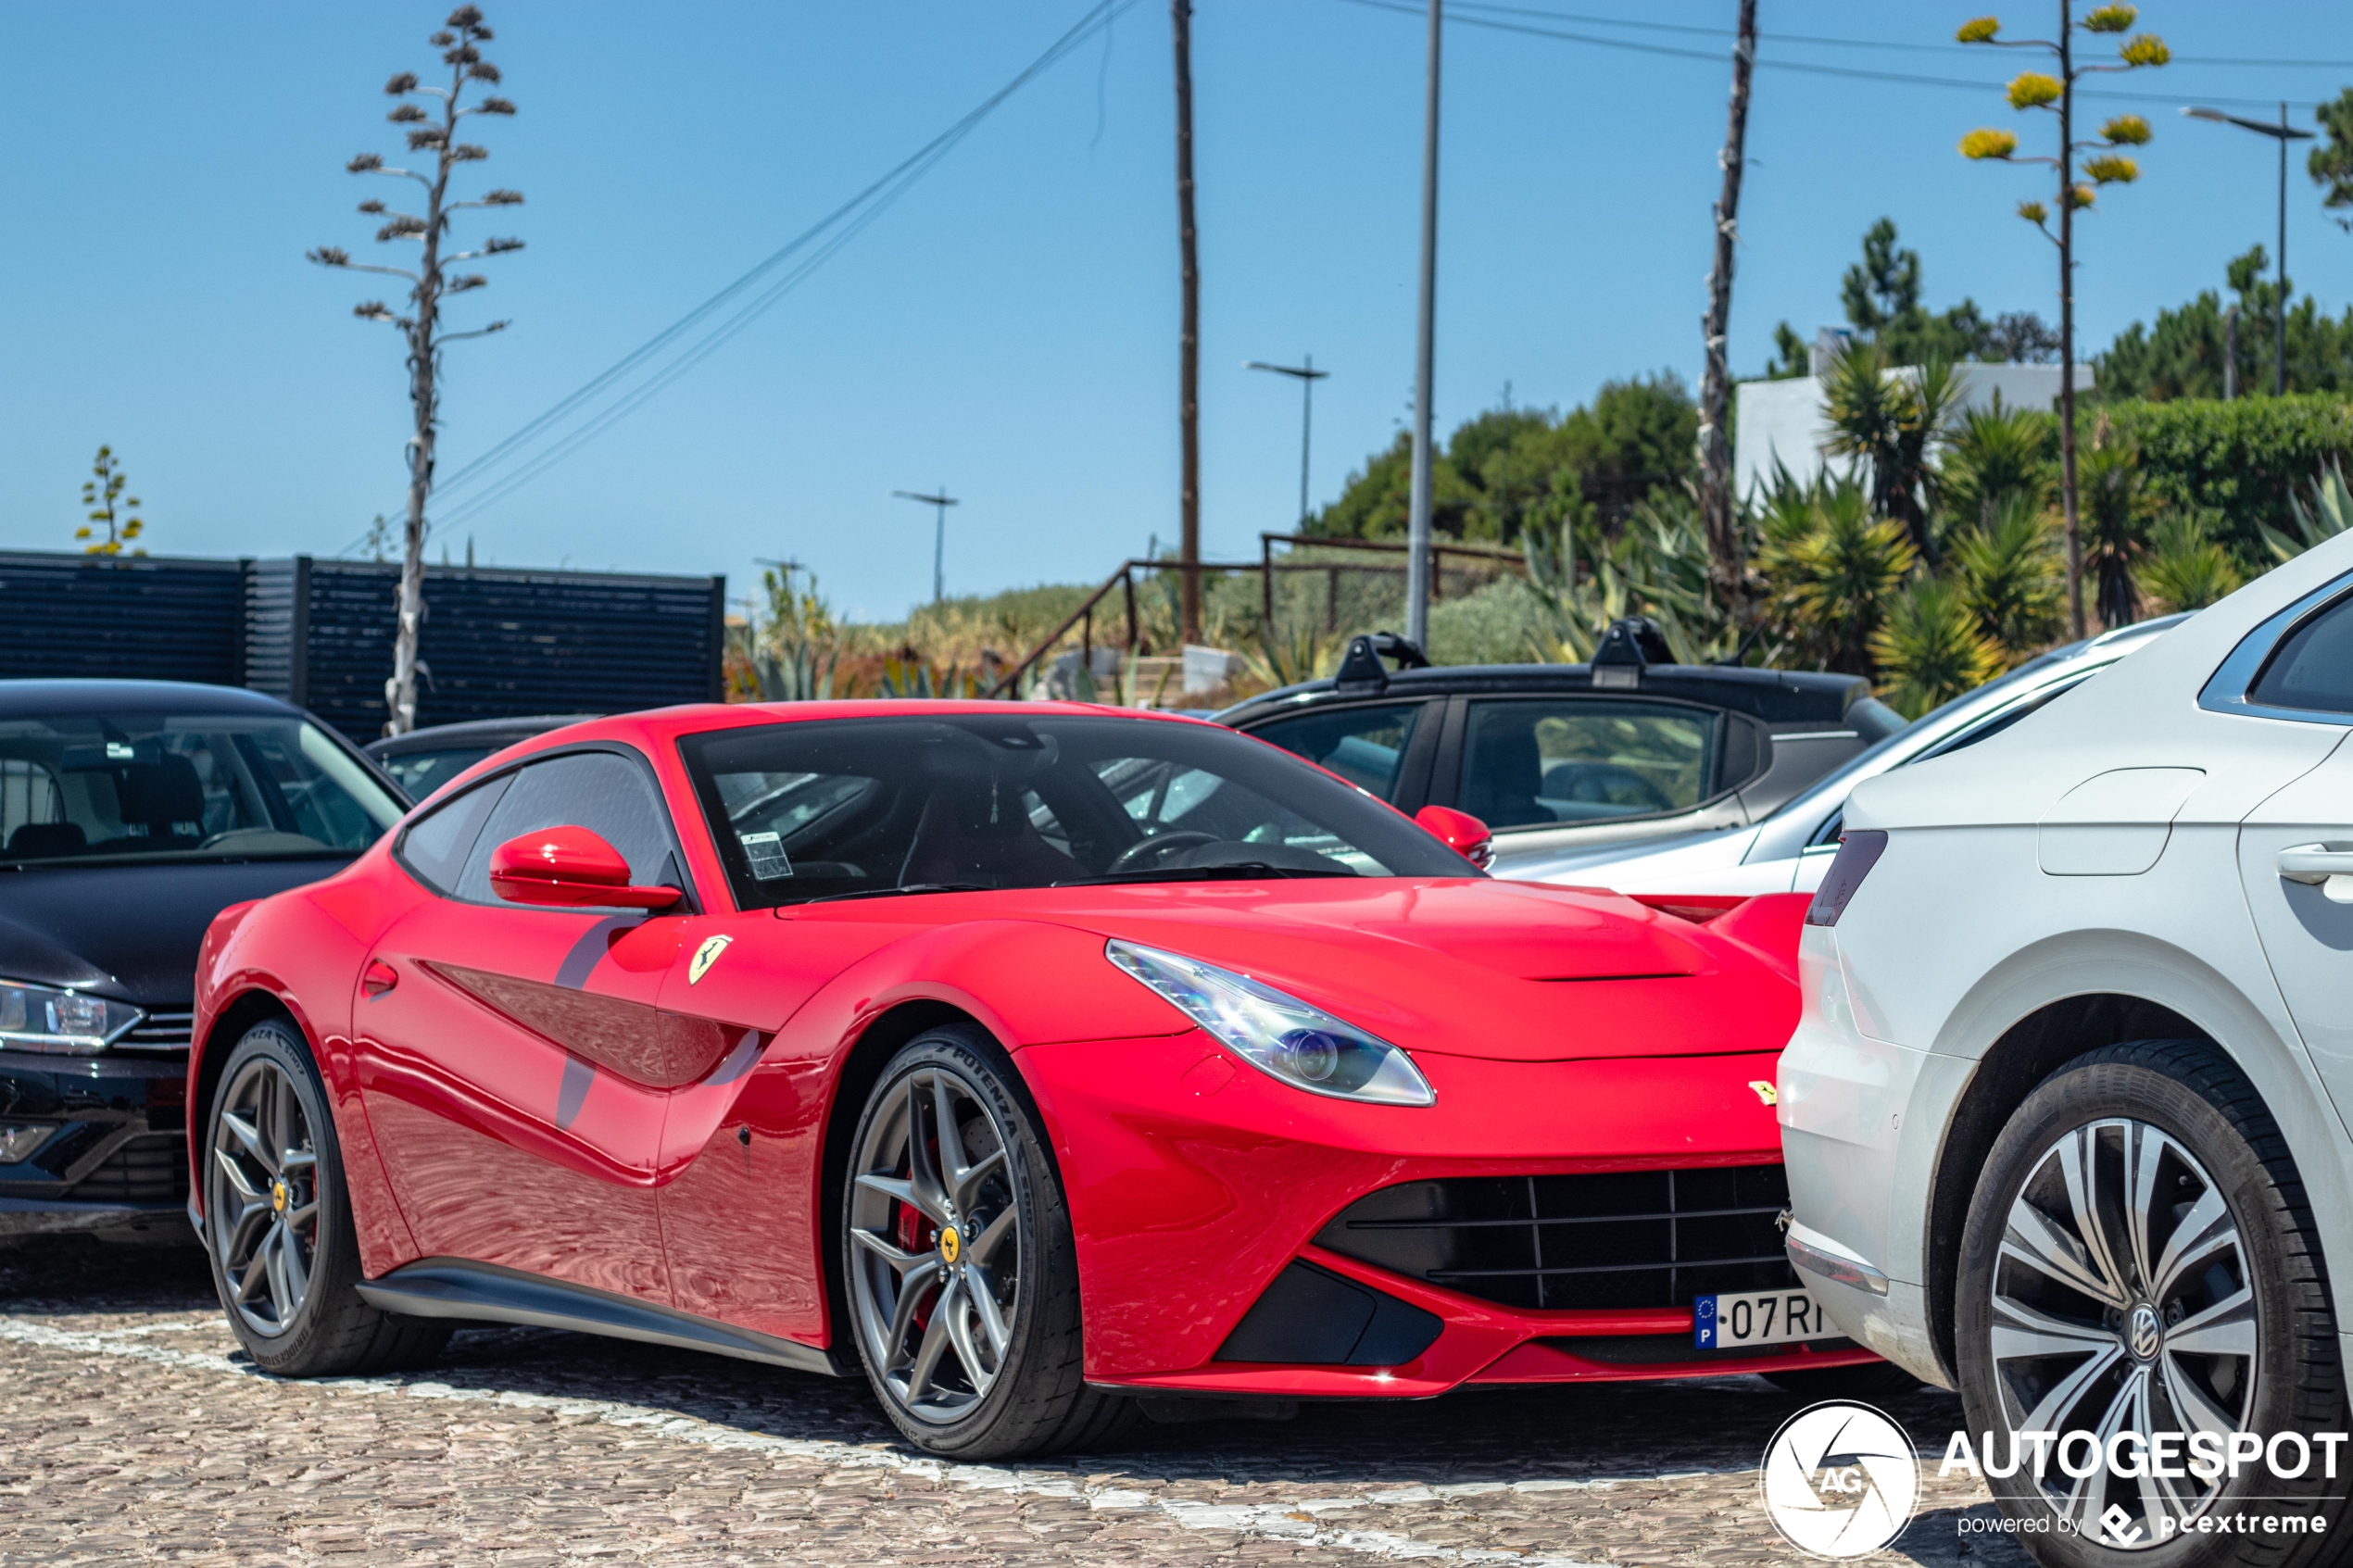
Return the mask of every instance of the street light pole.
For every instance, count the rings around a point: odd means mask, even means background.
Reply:
[[[1312,434],[1312,394],[1315,382],[1328,377],[1331,372],[1315,370],[1310,353],[1300,367],[1289,367],[1255,360],[1244,362],[1244,368],[1283,375],[1299,381],[1302,388],[1302,435],[1299,516],[1302,529],[1309,514],[1311,442]]]
[[[934,495],[896,490],[892,493],[894,496],[933,506],[936,510],[935,583],[934,605],[944,600],[944,533],[945,508],[961,503],[957,498],[948,495],[943,483]]]
[[[1433,363],[1442,0],[1429,0],[1426,70],[1426,94],[1415,400],[1409,522],[1406,621],[1408,640],[1419,646],[1427,645],[1434,454],[1431,449],[1431,407]]]
[[[2284,101],[2279,106],[2279,119],[2276,125],[2233,116],[2208,107],[2184,107],[2181,112],[2187,117],[2232,124],[2277,140],[2278,148],[2278,211],[2276,274],[2280,290],[2275,326],[2275,358],[2274,395],[2285,395],[2286,337],[2285,321],[2289,300],[2285,257],[2286,234],[2287,151],[2290,141],[2313,139],[2313,132],[2291,129],[2287,120],[2287,104]]]

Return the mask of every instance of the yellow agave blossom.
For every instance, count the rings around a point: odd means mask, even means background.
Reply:
[[[2139,170],[2135,160],[2113,154],[2096,156],[2087,158],[2083,166],[2084,173],[2098,183],[2130,183],[2138,179]]]
[[[1976,160],[2007,158],[2014,153],[2018,145],[2018,136],[2007,131],[1982,127],[1966,134],[1957,146],[1964,157]]]
[[[2057,101],[2062,94],[2061,84],[2057,79],[2039,72],[2028,71],[2018,75],[2007,87],[2007,98],[2013,107],[2020,110],[2046,106]]]
[[[1999,31],[2000,24],[1998,19],[1989,16],[1975,19],[1964,23],[1956,33],[1957,41],[1963,44],[1973,44],[1992,42]]]
[[[2101,136],[2112,145],[2145,145],[2151,138],[2152,132],[2147,121],[2138,115],[2123,114],[2110,119],[2101,129]]]
[[[2100,6],[2089,13],[2083,19],[2082,25],[2088,31],[2099,33],[2114,33],[2126,31],[2137,18],[2136,7],[2128,5],[2114,4]]]
[[[2095,205],[2096,195],[2095,187],[2087,183],[2078,183],[2072,189],[2070,195],[2070,206],[2076,208],[2089,208]]]
[[[2129,39],[2120,51],[2120,58],[2130,67],[2158,67],[2169,63],[2171,57],[2169,47],[2159,36],[2145,34]]]
[[[2027,200],[2020,203],[2017,210],[2020,217],[2039,226],[2045,222],[2048,215],[2046,207],[2040,201]]]

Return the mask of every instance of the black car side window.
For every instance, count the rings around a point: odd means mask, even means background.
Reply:
[[[1718,715],[1704,709],[1610,699],[1477,699],[1470,707],[1457,804],[1495,829],[1559,825],[1692,809],[1714,793],[1721,724]]]
[[[634,884],[682,884],[682,873],[675,864],[667,815],[653,784],[640,767],[612,752],[576,752],[560,755],[522,767],[488,815],[466,859],[455,892],[469,901],[497,902],[488,880],[490,857],[497,847],[519,835],[559,825],[582,826],[604,839],[628,861]]]
[[[1393,799],[1400,767],[1426,703],[1413,702],[1328,710],[1289,718],[1252,727],[1248,733],[1314,762],[1384,799]]]
[[[2353,597],[2347,597],[2309,620],[2285,638],[2266,663],[2246,696],[2253,706],[2314,711],[2353,713]]]
[[[413,822],[403,834],[396,850],[398,859],[429,887],[443,894],[454,893],[466,860],[481,834],[483,825],[512,781],[510,774],[496,778],[434,808]]]

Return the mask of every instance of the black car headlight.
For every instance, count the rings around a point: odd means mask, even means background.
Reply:
[[[1437,1098],[1428,1082],[1403,1050],[1299,998],[1245,975],[1183,956],[1115,939],[1107,942],[1106,957],[1116,966],[1169,1001],[1207,1033],[1257,1068],[1292,1086],[1334,1098],[1400,1106],[1430,1106]]]
[[[0,1048],[57,1054],[86,1054],[100,1051],[144,1019],[144,1011],[129,1004],[72,990],[0,980]]]

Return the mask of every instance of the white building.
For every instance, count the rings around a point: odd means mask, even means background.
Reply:
[[[1738,385],[1734,463],[1734,492],[1744,500],[1771,486],[1776,461],[1800,483],[1808,482],[1827,467],[1822,444],[1831,432],[1824,409],[1821,355],[1816,356],[1817,374],[1779,381],[1744,382]],[[1954,367],[1960,384],[1959,409],[1982,408],[1998,393],[2005,407],[2047,408],[2056,406],[2060,389],[2060,368],[2056,365],[1963,362]],[[2074,369],[2074,385],[2079,395],[2094,387],[2093,368],[2079,364]],[[1917,367],[1888,370],[1889,377],[1917,375]]]

